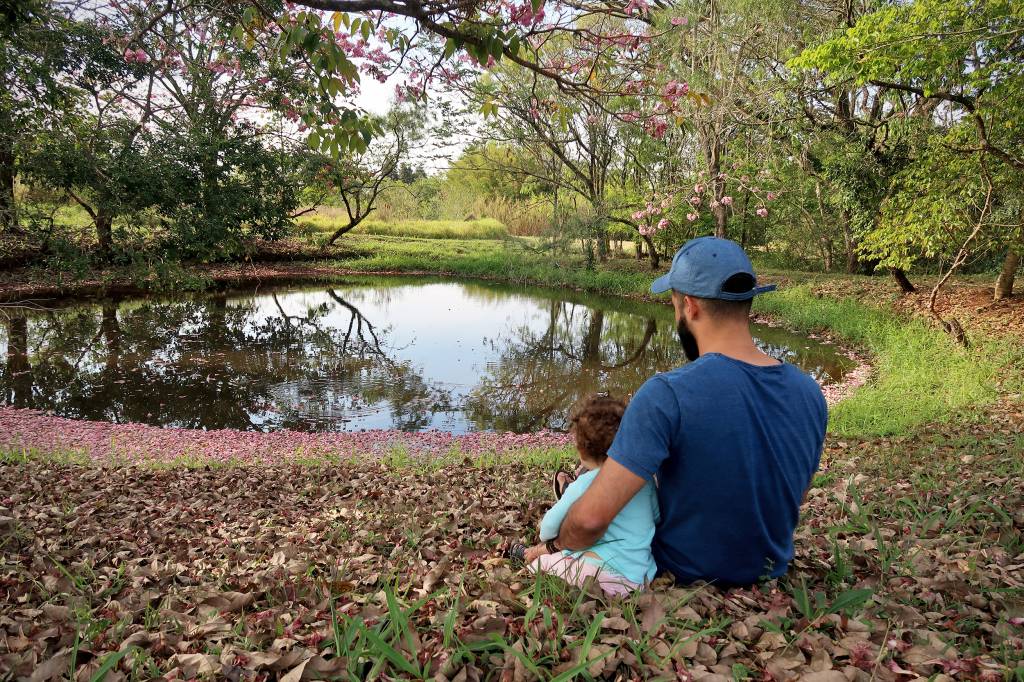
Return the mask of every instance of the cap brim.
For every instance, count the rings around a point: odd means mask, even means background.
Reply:
[[[666,292],[671,289],[670,280],[670,272],[656,279],[651,285],[649,290],[653,293],[658,294]]]

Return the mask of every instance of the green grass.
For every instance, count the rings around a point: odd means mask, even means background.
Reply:
[[[875,376],[868,384],[832,410],[829,430],[838,435],[891,435],[905,432],[927,422],[942,421],[974,411],[996,400],[998,379],[1013,351],[1007,346],[991,340],[982,340],[977,348],[970,350],[958,346],[946,335],[918,320],[908,320],[851,299],[815,297],[808,286],[796,286],[759,298],[756,310],[785,321],[796,328],[806,331],[829,330],[843,340],[868,350],[873,357]]]
[[[457,220],[411,220],[385,221],[368,219],[353,229],[352,234],[392,237],[407,237],[423,239],[450,239],[491,240],[506,239],[509,235],[507,228],[500,222],[494,219],[485,218],[474,220],[463,221]],[[324,208],[311,215],[303,218],[301,222],[308,223],[312,230],[323,235],[328,235],[348,222],[347,214],[342,210],[334,208]]]
[[[619,295],[635,295],[647,290],[652,277],[651,270],[645,265],[638,271],[601,269],[587,270],[581,262],[552,259],[536,250],[534,240],[518,238],[500,244],[479,240],[438,240],[363,236],[357,235],[338,244],[355,256],[334,262],[339,268],[365,272],[431,272],[492,279],[511,283],[570,288]]]

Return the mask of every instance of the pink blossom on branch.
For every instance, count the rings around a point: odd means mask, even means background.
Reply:
[[[667,131],[668,123],[661,117],[657,117],[649,121],[646,127],[648,133],[655,139],[662,139]]]
[[[633,14],[646,15],[649,13],[649,3],[645,0],[630,0],[624,10],[627,15],[635,15]]]

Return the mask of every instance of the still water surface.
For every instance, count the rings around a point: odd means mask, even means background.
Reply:
[[[0,403],[46,410],[72,418],[213,429],[274,430],[441,429],[451,431],[565,429],[567,411],[581,396],[598,391],[629,395],[650,376],[683,363],[670,307],[554,290],[433,279],[365,278],[332,284],[308,284],[201,294],[171,299],[144,298],[74,303],[44,310],[0,309]],[[830,346],[783,330],[758,325],[754,331],[763,350],[800,366],[824,383],[838,381],[854,364]]]

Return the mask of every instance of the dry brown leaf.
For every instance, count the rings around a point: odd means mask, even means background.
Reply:
[[[606,617],[601,622],[601,628],[619,631],[625,631],[629,629],[629,622],[620,616],[615,616],[613,617]]]
[[[825,670],[806,673],[800,676],[801,682],[847,682],[847,678],[842,672],[835,670]]]

